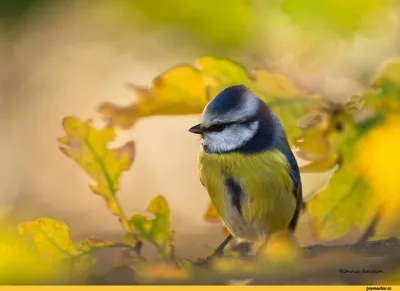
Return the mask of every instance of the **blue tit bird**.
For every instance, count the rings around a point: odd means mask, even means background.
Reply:
[[[202,143],[198,158],[198,169],[201,182],[206,189],[221,220],[231,234],[222,243],[213,254],[220,254],[233,237],[250,242],[266,240],[271,233],[283,230],[294,232],[303,204],[301,179],[298,165],[287,140],[286,133],[278,118],[263,101],[244,85],[237,85],[226,88],[222,91],[208,103],[203,112],[201,123],[190,128],[189,132],[201,135]]]

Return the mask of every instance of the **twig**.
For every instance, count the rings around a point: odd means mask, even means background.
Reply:
[[[143,242],[139,240],[138,240],[134,247],[134,250],[135,254],[137,257],[141,257],[141,251],[143,246]]]
[[[400,240],[393,238],[376,241],[370,241],[365,244],[365,250],[363,253],[355,252],[354,245],[339,245],[335,246],[323,245],[315,245],[303,248],[302,249],[311,255],[296,263],[289,266],[279,267],[267,266],[268,268],[256,273],[239,272],[223,273],[207,270],[195,272],[194,277],[184,280],[173,279],[169,280],[166,279],[150,282],[147,284],[156,285],[164,284],[171,285],[228,285],[230,280],[244,280],[252,278],[250,285],[260,285],[305,284],[309,285],[316,284],[372,284],[377,282],[376,280],[381,278],[382,274],[341,274],[339,269],[354,270],[382,270],[386,276],[400,266],[400,256],[395,254],[400,254]],[[109,271],[107,277],[107,284],[120,284],[121,280],[120,276],[114,275],[115,272]],[[333,252],[339,255],[331,256],[328,260],[322,256]],[[117,242],[113,247],[126,246]],[[184,265],[176,261],[177,266],[184,268]],[[102,284],[100,280],[97,284]],[[343,257],[339,257],[342,253]],[[134,266],[127,266],[131,268]]]
[[[376,227],[378,224],[380,220],[381,214],[381,209],[379,208],[375,215],[370,224],[366,230],[360,238],[354,245],[355,250],[356,249],[359,249],[365,247],[365,245],[369,240],[371,238],[375,235],[376,231]]]
[[[176,284],[199,285],[228,285],[229,280],[242,280],[253,279],[248,285],[287,285],[294,284],[298,285],[303,284],[309,285],[314,284],[371,284],[375,283],[384,276],[400,267],[400,256],[394,254],[399,253],[400,245],[400,240],[391,237],[391,239],[368,242],[365,246],[368,251],[363,254],[354,251],[353,245],[332,246],[316,245],[305,248],[302,248],[314,253],[312,257],[298,262],[296,264],[279,266],[269,266],[265,269],[261,268],[256,272],[244,272],[239,269],[235,271],[222,273],[213,271],[197,272],[191,279],[181,282],[167,280],[152,282],[150,284]],[[383,245],[386,251],[384,256],[376,257],[376,253]],[[321,255],[327,254],[333,251],[339,251],[336,256],[332,256],[328,259]],[[351,270],[350,273],[341,272],[341,270]],[[376,274],[367,272],[375,272]]]
[[[98,249],[115,248],[125,248],[132,249],[132,247],[131,245],[120,242],[105,242],[107,243],[103,245],[99,244],[99,245],[94,244],[92,245],[93,249]]]

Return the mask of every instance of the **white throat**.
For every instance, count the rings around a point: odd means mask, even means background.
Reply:
[[[209,132],[204,135],[203,140],[203,145],[211,152],[219,153],[228,152],[240,148],[253,138],[257,132],[259,128],[259,121],[254,121],[248,124],[234,124],[227,127],[223,130],[219,132]]]

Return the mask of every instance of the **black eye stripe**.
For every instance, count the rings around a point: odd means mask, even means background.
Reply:
[[[255,119],[247,119],[249,120],[239,121],[229,122],[225,123],[221,123],[215,124],[203,129],[203,131],[210,132],[216,132],[221,131],[228,126],[230,126],[236,124],[248,125],[253,122],[257,120]]]
[[[225,123],[226,124],[216,124],[211,126],[206,129],[206,131],[220,131],[222,130],[227,126],[229,125]]]

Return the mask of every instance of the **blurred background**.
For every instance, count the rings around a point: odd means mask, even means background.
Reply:
[[[103,200],[90,192],[88,186],[90,181],[74,162],[62,155],[57,148],[56,138],[62,134],[61,120],[64,116],[73,115],[83,119],[90,118],[100,122],[95,110],[100,103],[108,101],[123,105],[131,103],[133,98],[123,85],[127,82],[148,86],[155,76],[174,65],[193,62],[197,56],[209,54],[231,58],[249,67],[262,67],[286,75],[297,85],[311,93],[317,92],[330,99],[340,101],[366,87],[377,69],[385,60],[400,55],[400,8],[397,0],[334,0],[328,1],[306,0],[187,0],[174,2],[151,0],[78,1],[22,0],[0,0],[0,219],[19,221],[47,216],[65,221],[71,228],[75,238],[82,238],[92,235],[115,238],[122,231],[116,219],[106,209]],[[158,194],[166,195],[172,211],[172,226],[176,233],[176,246],[179,255],[193,257],[204,255],[222,239],[220,226],[203,222],[203,215],[209,200],[199,181],[197,171],[197,154],[200,141],[186,130],[198,120],[198,116],[181,117],[153,117],[142,120],[131,130],[118,132],[118,144],[132,138],[136,141],[137,155],[132,170],[122,178],[120,198],[126,213],[143,213],[150,199]],[[303,175],[305,196],[316,188],[320,188],[327,180],[329,174]],[[309,230],[307,217],[303,217],[297,235],[302,246],[316,243]],[[343,241],[352,241],[357,235],[356,230]]]

